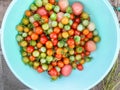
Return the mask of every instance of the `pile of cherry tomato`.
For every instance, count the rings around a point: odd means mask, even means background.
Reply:
[[[44,72],[45,70],[51,77],[51,78],[55,80],[62,75],[63,76],[68,76],[72,73],[72,69],[76,69],[76,68],[81,71],[83,70],[83,66],[86,62],[90,62],[92,58],[93,57],[90,57],[91,52],[95,51],[97,47],[96,45],[100,40],[100,36],[99,36],[94,23],[92,22],[91,22],[89,14],[87,12],[83,11],[84,7],[83,6],[80,2],[75,2],[71,7],[69,4],[68,0],[59,0],[58,2],[54,0],[36,0],[30,5],[30,9],[25,11],[25,15],[23,17],[21,21],[16,27],[18,33],[16,37],[16,41],[17,40],[20,47],[20,51],[22,56],[22,61],[26,64],[32,67],[40,73]]]

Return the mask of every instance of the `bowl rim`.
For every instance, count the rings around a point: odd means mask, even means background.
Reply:
[[[96,85],[105,78],[105,77],[109,72],[113,66],[118,56],[120,47],[120,33],[118,20],[116,15],[113,9],[108,0],[103,0],[103,1],[106,5],[111,13],[113,18],[114,18],[115,23],[117,30],[117,46],[115,51],[115,55],[114,56],[111,64],[106,71],[101,77],[100,79],[99,79],[94,83],[86,89],[84,90],[89,90],[90,89]],[[12,72],[16,77],[19,81],[20,81],[25,85],[32,89],[38,90],[36,89],[38,88],[33,87],[25,82],[22,78],[21,80],[21,76],[20,78],[19,76],[14,70],[11,66],[10,63],[7,62],[9,62],[7,56],[5,52],[4,43],[3,44],[4,40],[4,37],[3,39],[4,35],[3,32],[4,34],[4,28],[5,22],[10,11],[14,5],[17,1],[18,0],[12,0],[6,11],[6,12],[4,16],[1,28],[1,47],[3,54],[4,57],[7,64]]]

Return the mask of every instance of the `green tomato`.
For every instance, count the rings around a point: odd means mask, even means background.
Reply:
[[[36,21],[40,20],[40,15],[38,14],[34,14],[33,18],[35,19],[33,20],[38,20]]]
[[[28,18],[24,18],[23,17],[22,22],[24,25],[28,25],[29,23],[29,19]]]
[[[82,53],[83,49],[83,47],[77,47],[76,50],[77,53]]]
[[[41,47],[40,51],[41,49],[41,52],[46,52],[46,47]]]
[[[40,63],[36,61],[33,63],[33,67],[36,69],[40,64]]]
[[[80,56],[82,55],[76,55],[75,58],[76,60],[80,61],[82,57]]]
[[[48,2],[48,0],[42,0],[43,5],[46,5]]]
[[[48,69],[48,65],[46,64],[42,64],[42,68],[43,70],[47,70]]]
[[[27,56],[27,52],[23,51],[22,53],[21,51],[22,56]]]
[[[53,13],[50,17],[51,20],[56,21],[57,17],[57,14],[55,13]]]
[[[85,61],[88,62],[90,62],[92,59],[92,57],[85,57]]]
[[[70,61],[75,61],[75,57],[73,56],[71,56],[69,57]]]
[[[36,51],[32,51],[34,52],[32,53],[34,57],[39,57],[40,53],[38,50],[34,50]]]
[[[57,25],[57,21],[52,21],[52,27],[56,27]]]
[[[19,42],[23,40],[23,37],[21,35],[17,35],[16,38],[17,41]]]
[[[82,23],[84,26],[88,26],[89,25],[89,21],[87,20],[83,20]]]
[[[53,7],[52,4],[48,3],[45,5],[46,10],[48,10],[48,11],[52,10]]]
[[[47,56],[46,59],[49,63],[50,62],[54,60],[53,56]]]
[[[71,26],[73,24],[73,20],[69,20],[69,25]]]
[[[57,14],[60,10],[60,7],[59,6],[55,6],[54,9],[54,10]]]
[[[69,5],[69,7],[67,7],[66,12],[68,13],[72,13],[72,9]]]
[[[74,49],[70,49],[69,52],[70,55],[74,55],[75,51],[74,53]]]
[[[94,36],[97,36],[98,35],[98,31],[96,30],[93,31]]]
[[[40,61],[42,64],[45,63],[46,63],[46,59],[42,58]]]
[[[89,17],[88,13],[84,12],[81,14],[81,18],[85,19],[89,19]]]
[[[30,9],[34,11],[38,10],[37,9],[37,6],[35,4],[31,4]]]
[[[25,47],[28,45],[27,41],[21,41],[20,44],[20,46]]]
[[[79,24],[77,28],[78,31],[82,31],[86,28],[81,24]]]
[[[30,63],[28,62],[30,61],[28,57],[23,57],[22,61],[26,64]]]
[[[35,0],[35,3],[37,7],[41,7],[42,5],[42,0]]]
[[[96,41],[96,43],[100,42],[101,38],[99,36],[95,36],[93,39],[95,43]]]
[[[80,42],[81,37],[77,35],[75,36],[74,37],[75,42]]]
[[[32,61],[28,63],[31,68],[33,66],[33,62]]]
[[[58,47],[63,47],[65,44],[65,42],[63,41],[59,41],[58,43]]]
[[[58,24],[59,28],[61,28],[61,29],[65,26],[61,23]]]
[[[48,23],[46,23],[42,25],[43,30],[48,30],[49,28],[49,27]]]
[[[70,18],[70,14],[69,13],[66,13],[63,15],[67,17]]]
[[[23,32],[25,33],[22,33],[22,37],[27,37],[28,36],[27,33]]]
[[[45,58],[46,57],[46,53],[41,53],[41,58]]]
[[[57,66],[55,67],[58,72],[62,71],[61,70],[61,68]]]
[[[30,43],[31,46],[36,46],[37,43],[35,42],[37,41],[31,40]]]
[[[53,29],[51,28],[49,28],[47,32],[49,34],[53,32]]]
[[[64,29],[68,31],[69,30],[72,28],[68,25],[66,25],[65,24]]]

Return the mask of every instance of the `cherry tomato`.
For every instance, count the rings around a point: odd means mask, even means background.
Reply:
[[[41,73],[45,70],[42,69],[42,66],[39,66],[37,69],[38,72]]]
[[[61,68],[64,67],[64,63],[62,61],[58,61],[57,65],[59,65],[57,66]]]
[[[43,44],[47,44],[46,43],[48,40],[49,39],[45,36],[43,36],[40,38],[40,42]]]
[[[55,39],[52,41],[54,46],[56,46],[58,44],[58,40],[56,39]]]
[[[67,44],[70,45],[70,46],[75,44],[75,43],[74,39],[71,38],[67,40]]]
[[[50,35],[50,38],[53,39],[57,39],[57,34],[54,32],[53,31]]]
[[[32,33],[31,37],[33,41],[34,40],[37,40],[38,39],[38,35],[36,33]]]
[[[26,38],[27,41],[30,41],[31,39],[30,35],[29,37],[28,35]]]
[[[51,10],[50,12],[49,10],[49,15],[51,15],[55,12]]]
[[[55,27],[54,30],[55,33],[58,34],[60,33],[60,28],[59,27]]]
[[[60,60],[62,59],[62,54],[56,54],[55,57]]]
[[[27,52],[30,53],[32,53],[34,51],[34,47],[32,46],[28,46],[27,48]]]
[[[90,54],[90,52],[88,51],[84,53],[86,54],[84,55],[89,56]]]
[[[49,20],[48,16],[43,16],[40,18],[44,20],[44,23],[48,23],[49,21]]]
[[[75,22],[80,23],[80,18],[76,18],[75,21]]]
[[[54,4],[55,4],[55,0],[49,0],[49,3]]]
[[[49,49],[53,47],[53,43],[51,41],[47,41],[46,44],[46,48],[48,48]]]
[[[83,69],[83,68],[82,64],[78,64],[77,67],[78,70],[82,71]]]
[[[39,22],[36,21],[33,23],[34,27],[38,27],[39,26]]]
[[[63,60],[64,64],[69,64],[70,62],[71,61],[67,58],[64,58]]]
[[[74,30],[72,29],[68,31],[69,35],[72,35],[70,36],[74,35]]]
[[[31,62],[35,61],[35,57],[34,56],[31,56],[29,57],[30,61],[33,61]]]
[[[53,63],[52,61],[52,66],[57,66],[57,62],[55,60]]]
[[[70,17],[71,21],[72,20],[75,18],[74,14],[71,14]]]
[[[48,74],[51,76],[58,76],[58,73],[56,69],[54,68],[52,68],[52,69],[48,71]]]
[[[85,56],[85,54],[83,53],[81,53],[81,57],[84,58]]]
[[[73,29],[77,29],[78,23],[76,22],[74,22],[72,26]]]
[[[53,55],[53,50],[52,49],[48,49],[47,52],[48,57],[49,56]]]
[[[80,35],[80,31],[76,30],[75,31],[75,35]]]
[[[38,48],[41,48],[42,47],[42,43],[38,42],[37,45]]]
[[[93,33],[91,31],[87,36],[87,38],[91,39],[93,37]]]
[[[39,34],[39,35],[43,33],[43,29],[40,27],[36,27],[35,29],[35,33]]]

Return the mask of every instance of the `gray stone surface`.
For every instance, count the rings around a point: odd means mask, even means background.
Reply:
[[[30,90],[30,89],[21,83],[12,73],[8,67],[2,55],[2,52],[0,47],[0,90]],[[11,1],[12,0],[0,0],[0,25],[1,27],[1,23],[5,12],[8,6]],[[111,0],[111,4],[117,6],[120,4],[120,0]],[[91,90],[102,90],[102,83],[99,84],[95,87]],[[120,13],[118,12],[116,12],[119,18],[120,18]],[[119,86],[116,90],[120,90]]]

